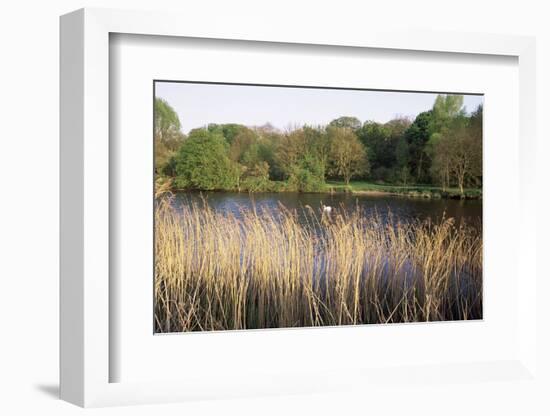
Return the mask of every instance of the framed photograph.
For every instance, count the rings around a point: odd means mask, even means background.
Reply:
[[[237,36],[227,27],[208,28],[197,21],[182,27],[178,15],[86,9],[61,17],[61,398],[84,407],[299,393],[386,391],[389,384],[406,394],[408,387],[460,381],[497,397],[497,383],[537,386],[534,239],[530,175],[534,168],[535,51],[533,38],[499,35],[365,31],[360,34],[328,35],[322,30],[303,33],[269,27]],[[501,238],[502,223],[507,222],[507,239]]]
[[[482,147],[483,95],[445,94],[288,86],[206,83],[154,80],[155,221],[154,226],[155,306],[154,333],[315,327],[416,322],[481,320],[483,316],[482,235]]]

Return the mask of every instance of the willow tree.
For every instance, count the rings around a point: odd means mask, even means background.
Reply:
[[[155,98],[154,107],[154,131],[155,139],[162,141],[167,140],[179,132],[181,126],[179,118],[177,114],[167,101],[161,98]]]
[[[174,109],[163,98],[155,98],[154,105],[154,132],[155,154],[155,171],[158,173],[162,171],[166,171],[170,164],[172,158],[181,144],[184,137],[180,130],[181,124],[178,116]],[[173,172],[165,172],[163,173],[173,174]]]

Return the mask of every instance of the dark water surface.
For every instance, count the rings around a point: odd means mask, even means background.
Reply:
[[[457,224],[462,221],[481,230],[482,220],[482,200],[425,199],[396,196],[372,195],[293,193],[256,193],[252,194],[228,192],[180,192],[175,195],[174,202],[175,207],[179,208],[193,203],[202,204],[204,199],[214,211],[235,215],[239,219],[242,208],[249,209],[266,210],[278,212],[282,203],[286,208],[296,211],[300,219],[305,219],[305,214],[310,206],[315,212],[321,212],[321,205],[332,206],[333,212],[345,210],[349,212],[358,208],[366,215],[378,215],[383,219],[387,218],[390,212],[394,219],[405,222],[417,220],[423,221],[429,219],[434,222],[439,222],[444,215],[446,219],[453,216]]]

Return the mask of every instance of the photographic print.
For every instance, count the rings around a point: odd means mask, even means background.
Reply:
[[[483,95],[468,94],[167,81],[154,81],[154,332],[158,333],[311,327],[444,321],[483,319],[482,232],[482,184]]]

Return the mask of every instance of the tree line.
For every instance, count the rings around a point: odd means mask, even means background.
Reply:
[[[283,191],[316,192],[326,190],[326,181],[341,181],[348,186],[352,180],[359,180],[398,185],[435,185],[447,189],[455,187],[463,196],[466,188],[480,188],[482,184],[482,105],[470,114],[466,113],[461,95],[438,95],[431,110],[418,114],[414,120],[399,116],[385,123],[370,121],[362,122],[355,117],[345,116],[336,119],[324,126],[297,126],[281,131],[268,124],[256,128],[237,124],[212,124],[191,130],[188,135],[182,134],[180,121],[174,109],[163,99],[155,98],[155,173],[162,178],[170,178],[173,188],[178,189],[254,191]]]

